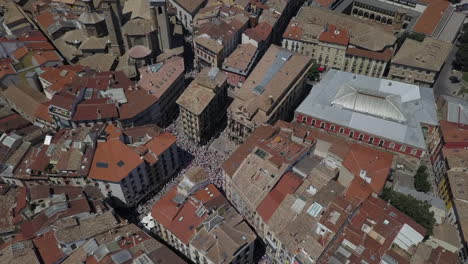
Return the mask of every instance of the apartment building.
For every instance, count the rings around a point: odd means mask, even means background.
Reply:
[[[290,110],[295,108],[306,94],[306,89],[305,80],[308,72],[312,65],[312,61],[310,57],[293,53],[278,46],[272,45],[267,51],[249,76],[245,81],[241,88],[236,91],[234,99],[228,110],[228,130],[229,138],[233,141],[239,143],[243,142],[253,131],[257,127],[263,124],[272,124],[279,120],[285,120],[293,114]]]
[[[407,38],[392,60],[388,77],[393,80],[405,82],[427,87],[432,87],[437,77],[439,72],[442,68],[452,49],[453,45],[450,43],[427,37],[421,42]]]
[[[337,259],[343,263],[360,263],[360,259],[370,263],[383,261],[385,253],[393,256],[397,252],[404,252],[408,262],[414,252],[414,247],[419,246],[427,231],[407,216],[377,197],[376,194],[382,191],[393,164],[393,155],[387,152],[357,144],[331,135],[308,129],[303,126],[280,121],[274,126],[261,126],[240,146],[222,166],[225,178],[224,189],[229,200],[254,228],[267,247],[267,253],[275,263],[329,263]],[[374,251],[364,249],[373,245],[381,254],[372,256]],[[362,220],[367,223],[368,229],[361,231]],[[338,247],[346,249],[347,254],[341,255],[335,252],[345,252]],[[354,234],[359,237],[359,241],[350,238]],[[360,254],[359,245],[366,254]],[[359,225],[359,229],[355,229],[354,225]]]
[[[393,152],[404,154],[418,158],[431,157],[437,156],[437,151],[440,140],[438,132],[438,122],[434,97],[432,89],[405,83],[360,75],[342,71],[330,70],[312,90],[307,97],[296,110],[295,121],[338,135],[383,148]]]
[[[135,205],[150,192],[160,187],[169,179],[179,166],[178,153],[176,145],[176,138],[171,134],[166,132],[162,132],[156,127],[142,127],[130,128],[123,131],[112,125],[108,125],[104,131],[98,137],[98,141],[89,174],[88,178],[92,180],[105,196],[113,198],[117,205],[130,207]]]
[[[209,184],[209,180],[205,171],[200,168],[195,168],[187,173],[179,184],[171,189],[154,204],[151,213],[142,220],[146,228],[154,232],[165,241],[176,249],[182,254],[195,263],[211,264],[224,263],[253,263],[256,235],[242,218],[213,184]]]
[[[303,6],[300,10],[296,17],[291,20],[283,35],[282,46],[287,49],[305,55],[312,57],[318,64],[324,67],[337,69],[375,77],[382,77],[386,66],[390,60],[393,54],[393,46],[396,40],[391,28],[379,25],[367,23],[359,19],[327,9],[311,6]]]
[[[195,65],[200,69],[204,67],[216,67],[221,68],[223,60],[230,55],[241,41],[242,32],[247,28],[249,20],[248,13],[241,9],[235,6],[228,6],[221,2],[214,2],[199,11],[193,23],[195,28],[193,41],[194,43]]]
[[[260,58],[260,50],[255,46],[249,43],[247,44],[240,44],[234,51],[230,56],[225,59],[222,65],[222,70],[227,74],[228,78],[228,84],[232,87],[236,87],[238,88],[242,86],[246,79],[253,69]]]
[[[181,21],[182,24],[185,29],[191,32],[193,31],[193,25],[192,23],[194,18],[200,9],[201,8],[206,4],[206,0],[169,0],[168,3],[173,6],[176,10],[176,16],[179,21]]]
[[[467,120],[463,119],[462,120],[453,122],[453,121],[440,120],[440,127],[442,138],[442,144],[441,155],[435,167],[441,168],[435,176],[439,194],[446,204],[447,218],[449,223],[456,226],[458,231],[460,246],[459,257],[465,261],[468,259],[468,205],[468,198],[465,192],[468,187],[468,180],[467,167],[465,162],[468,157],[468,143],[466,139],[468,134],[468,130],[465,126]],[[458,110],[460,115],[463,115],[462,110]],[[455,112],[453,108],[451,112]]]
[[[198,143],[204,143],[212,136],[221,119],[225,117],[228,97],[227,94],[227,75],[218,68],[204,68],[197,77],[185,90],[177,100],[182,118],[184,133]]]

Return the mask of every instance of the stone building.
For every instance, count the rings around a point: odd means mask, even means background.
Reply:
[[[375,77],[382,77],[386,66],[390,60],[393,54],[393,46],[396,40],[393,31],[390,27],[376,24],[370,24],[353,17],[322,8],[310,6],[303,6],[296,17],[292,19],[283,35],[283,39],[282,44],[283,48],[309,56],[316,60],[320,66],[342,70]]]
[[[211,264],[226,263],[238,264],[243,263],[249,264],[253,263],[256,236],[249,226],[223,196],[213,184],[209,184],[207,174],[200,167],[188,172],[179,184],[171,189],[154,204],[151,213],[143,219],[146,228],[154,232],[165,241],[176,249],[182,254],[195,263]]]
[[[216,68],[205,68],[198,76],[185,90],[177,100],[179,106],[184,128],[184,133],[194,140],[199,143],[203,143],[210,138],[223,117],[225,117],[227,102],[227,75]]]
[[[407,38],[392,60],[388,77],[394,80],[405,82],[427,87],[431,87],[433,85],[449,54],[452,49],[453,45],[450,43],[427,37],[421,42]]]
[[[312,65],[312,61],[310,57],[293,53],[272,44],[240,89],[235,92],[234,100],[228,110],[228,130],[229,138],[235,142],[240,143],[244,141],[253,131],[257,127],[264,123],[272,124],[279,120],[283,120],[289,118],[292,114],[291,109],[295,108],[306,94],[305,80],[309,70]]]

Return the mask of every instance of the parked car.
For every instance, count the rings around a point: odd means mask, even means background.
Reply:
[[[454,76],[450,76],[449,79],[452,83],[459,83],[460,81],[460,79],[458,77]]]

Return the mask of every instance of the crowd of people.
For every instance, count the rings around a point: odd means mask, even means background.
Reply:
[[[211,145],[212,140],[205,145],[201,146],[196,143],[184,134],[180,118],[174,120],[176,121],[164,130],[173,134],[177,137],[177,144],[179,151],[180,169],[168,183],[152,197],[137,207],[137,210],[141,218],[149,213],[153,204],[171,188],[177,184],[180,179],[186,172],[192,168],[199,167],[203,168],[208,174],[210,178],[210,182],[217,186],[218,188],[222,188],[223,182],[223,178],[221,166],[227,157],[226,153],[210,150],[209,146]]]

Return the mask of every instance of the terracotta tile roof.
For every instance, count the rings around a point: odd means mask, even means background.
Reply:
[[[18,49],[13,53],[13,57],[18,60],[22,58],[23,57],[28,54],[29,51],[27,47],[24,46]]]
[[[62,58],[60,57],[56,51],[40,51],[36,52],[35,51],[34,57],[39,65],[43,65],[48,62],[62,61]]]
[[[368,192],[369,190],[366,185],[370,186],[370,191],[379,194],[382,190],[385,184],[388,175],[392,166],[393,159],[393,155],[388,152],[381,151],[377,149],[371,148],[358,144],[353,144],[343,162],[343,166],[347,168],[355,177],[346,195],[347,199],[351,200],[365,198],[372,193],[365,194],[364,192]],[[365,177],[371,178],[369,184],[364,180],[360,176],[361,173],[365,173]]]
[[[39,105],[36,110],[34,116],[38,119],[42,120],[51,124],[54,122],[48,111],[48,110],[50,103],[48,102],[44,102],[46,103],[39,104]]]
[[[19,115],[18,114],[14,114],[1,119],[0,120],[0,132],[4,133],[8,133],[28,126],[31,124],[30,122]]]
[[[422,236],[427,232],[423,227],[407,216],[395,208],[379,198],[370,196],[352,217],[350,223],[344,229],[342,235],[337,238],[329,248],[324,255],[328,259],[337,252],[345,239],[353,244],[357,246],[362,246],[366,249],[360,255],[353,250],[348,258],[351,263],[359,263],[363,260],[369,263],[380,263],[381,258],[390,250],[393,243],[398,234],[405,224],[412,228]],[[362,230],[365,223],[372,231],[367,233]]]
[[[109,135],[105,142],[98,142],[92,165],[90,170],[89,177],[96,180],[102,180],[114,182],[119,182],[130,174],[129,173],[144,162],[135,151],[120,140],[121,131],[113,125],[108,125],[105,130]]]
[[[268,222],[288,194],[293,194],[297,189],[303,182],[301,178],[292,172],[287,172],[279,181],[275,187],[271,190],[259,205],[257,209],[258,214],[262,217],[265,222]]]
[[[71,93],[67,92],[61,92],[54,94],[54,95],[50,101],[50,105],[53,106],[59,107],[70,111],[72,110],[73,105],[77,99],[76,96]]]
[[[9,58],[4,59],[0,60],[0,79],[1,79],[8,75],[16,74],[16,70],[14,68],[12,64],[13,61]]]
[[[297,22],[291,21],[291,22],[286,29],[283,35],[283,38],[291,39],[296,40],[302,40],[302,36],[304,32],[303,28],[300,26],[299,26]]]
[[[387,48],[382,52],[378,52],[356,48],[348,48],[346,51],[346,55],[356,56],[360,57],[376,59],[386,61],[390,61],[393,55],[393,49],[391,48]]]
[[[46,233],[33,239],[33,242],[41,257],[44,263],[45,264],[52,264],[57,263],[65,256],[60,248],[58,248],[58,243],[54,235],[54,231],[50,231]]]
[[[419,18],[416,23],[411,30],[418,32],[423,33],[427,35],[432,35],[437,26],[442,18],[444,14],[450,5],[450,2],[447,0],[420,0],[423,2],[428,4],[428,5],[423,13]]]
[[[319,41],[325,42],[328,43],[336,44],[344,46],[347,46],[349,42],[349,36],[347,30],[343,29],[339,29],[334,25],[329,24],[325,29],[319,36]]]
[[[28,42],[30,43],[25,43],[25,45],[28,49],[33,51],[40,50],[55,50],[55,48],[48,42]]]
[[[177,138],[172,134],[168,132],[166,132],[161,134],[154,137],[144,146],[146,147],[155,154],[159,156],[173,145],[176,143]]]
[[[117,107],[113,104],[106,104],[78,104],[76,111],[73,116],[72,120],[75,121],[98,120],[118,118],[118,114]]]
[[[446,144],[467,144],[468,142],[468,126],[466,125],[460,124],[460,125],[456,123],[443,120],[440,120],[440,128],[442,133],[443,139]]]
[[[196,192],[194,195],[199,202],[189,199],[181,205],[177,205],[173,200],[177,193],[177,186],[175,186],[158,201],[152,206],[152,214],[153,218],[167,229],[179,239],[183,243],[187,245],[195,234],[195,230],[207,217],[206,213],[199,218],[195,213],[199,205],[209,203],[217,199],[222,196],[221,194],[213,184],[211,184],[206,187],[209,190],[202,189]]]
[[[329,8],[331,4],[332,4],[337,0],[317,0],[314,2],[320,6],[320,7]]]
[[[267,40],[271,33],[273,29],[271,25],[265,22],[261,23],[259,23],[256,27],[252,28],[249,28],[244,31],[244,35],[245,34],[251,38],[258,42],[265,41]]]
[[[55,22],[55,21],[54,17],[57,16],[48,11],[45,11],[35,17],[37,21],[42,27],[46,29]]]

